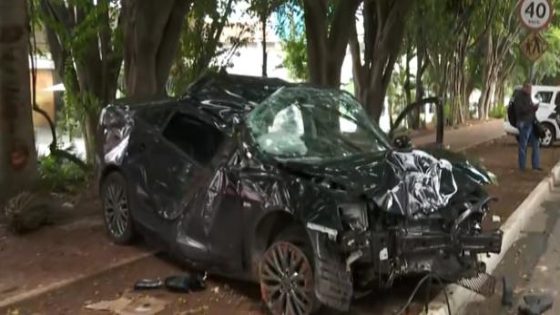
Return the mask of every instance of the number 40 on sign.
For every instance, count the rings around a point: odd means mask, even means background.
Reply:
[[[546,28],[549,24],[553,16],[553,8],[550,0],[520,0],[519,7],[519,13],[520,19],[523,25],[527,28],[532,31],[538,31]]]

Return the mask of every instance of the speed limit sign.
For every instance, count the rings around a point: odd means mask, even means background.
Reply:
[[[530,30],[533,31],[538,31],[543,29],[547,27],[551,20],[553,16],[553,8],[550,0],[521,0],[519,4],[519,13],[522,24]]]

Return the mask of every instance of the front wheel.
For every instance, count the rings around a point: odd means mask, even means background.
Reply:
[[[135,236],[134,228],[130,210],[128,191],[125,178],[119,172],[113,172],[106,176],[102,183],[101,190],[101,194],[103,205],[103,210],[105,225],[110,238],[117,244],[128,244],[132,242]]]
[[[315,297],[314,286],[314,272],[312,262],[311,250],[307,240],[293,229],[287,229],[273,242],[262,256],[259,269],[259,277],[262,299],[270,311],[274,315],[308,315],[315,312],[319,304]]]

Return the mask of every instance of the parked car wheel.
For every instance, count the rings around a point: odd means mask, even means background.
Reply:
[[[127,189],[126,180],[123,175],[117,172],[113,172],[106,176],[102,183],[101,192],[105,225],[110,238],[117,244],[128,244],[132,242],[135,236],[134,226],[130,210],[128,193]]]
[[[273,315],[307,315],[315,313],[320,305],[315,296],[314,287],[314,270],[313,265],[312,252],[307,239],[296,227],[285,229],[276,239],[265,252],[261,259],[259,269],[259,277],[261,292],[261,296],[268,308]]]
[[[544,137],[540,139],[541,146],[546,147],[550,147],[553,143],[555,139],[555,135],[554,128],[553,126],[547,123],[543,123],[542,126],[543,126],[545,131],[545,135]]]

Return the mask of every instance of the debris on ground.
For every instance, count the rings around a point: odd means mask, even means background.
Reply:
[[[547,294],[530,294],[523,297],[524,304],[519,306],[519,310],[520,314],[525,315],[540,315],[547,311],[551,309],[553,304],[553,299],[551,295]]]
[[[104,311],[119,315],[154,315],[164,310],[168,303],[167,301],[148,296],[142,296],[137,298],[127,297],[124,296],[117,299],[109,301],[102,301],[86,305],[85,308],[89,310]]]
[[[203,305],[203,306],[198,307],[187,310],[180,313],[177,315],[191,315],[205,313],[209,310],[209,307],[207,305]]]
[[[136,282],[135,286],[134,284],[134,289],[137,290],[149,290],[158,289],[162,287],[163,286],[163,282],[162,280],[158,278],[159,279],[142,279]]]
[[[509,307],[513,306],[513,288],[511,283],[506,277],[502,277],[502,285],[503,283],[502,290],[502,305],[505,306]]]
[[[102,301],[86,305],[85,308],[90,310],[105,311],[115,312],[116,313],[122,310],[128,305],[132,302],[132,299],[125,297],[121,297],[117,299],[110,301]]]
[[[24,191],[11,198],[6,204],[2,212],[6,220],[7,225],[10,230],[17,234],[23,234],[37,230],[43,226],[52,223],[51,217],[53,209],[49,196],[41,193],[35,192]]]
[[[206,274],[197,273],[187,274],[176,276],[171,276],[165,279],[165,285],[168,290],[175,292],[181,292],[185,293],[193,291],[200,291],[206,289]]]

